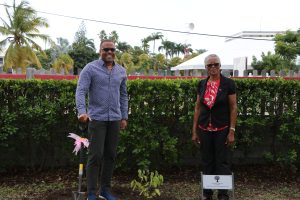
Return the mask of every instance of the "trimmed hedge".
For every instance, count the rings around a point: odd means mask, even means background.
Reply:
[[[13,167],[39,168],[41,169],[62,166],[67,166],[77,163],[77,158],[72,154],[73,142],[66,136],[71,132],[78,133],[75,103],[75,97],[76,81],[6,80],[0,80],[0,160],[0,169],[5,169]],[[123,170],[149,167],[158,169],[164,167],[187,165],[188,159],[195,160],[198,150],[191,144],[191,131],[196,93],[195,89],[199,80],[193,79],[191,80],[136,80],[128,82],[129,104],[129,125],[127,130],[121,132],[121,139],[118,148],[118,159],[117,166]],[[236,157],[239,164],[254,156],[254,162],[259,162],[258,158],[265,158],[269,161],[288,165],[300,163],[300,81],[282,80],[267,80],[244,79],[236,80],[238,91],[238,107],[239,113],[237,130]]]

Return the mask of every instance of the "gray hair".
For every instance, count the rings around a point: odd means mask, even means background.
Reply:
[[[219,56],[215,54],[211,54],[207,56],[204,61],[205,66],[206,66],[209,59],[212,58],[217,58],[217,59],[221,65],[221,62]]]

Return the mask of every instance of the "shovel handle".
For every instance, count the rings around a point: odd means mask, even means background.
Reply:
[[[81,192],[82,179],[83,173],[83,165],[81,162],[79,165],[79,179],[78,192]]]
[[[83,164],[81,162],[79,165],[79,175],[81,175],[82,177],[83,173]]]

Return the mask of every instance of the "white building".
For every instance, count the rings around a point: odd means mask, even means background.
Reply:
[[[285,33],[282,31],[262,31],[264,32],[256,31],[244,31],[233,35],[229,38],[226,38],[224,44],[219,48],[215,48],[213,47],[206,52],[179,65],[170,69],[174,71],[179,70],[205,69],[204,62],[205,57],[210,54],[216,54],[220,57],[221,61],[221,68],[227,70],[239,70],[239,76],[243,76],[243,71],[248,69],[252,69],[251,65],[253,56],[255,56],[260,60],[262,52],[266,53],[269,51],[274,53],[275,44],[272,40],[276,34]],[[239,39],[241,38],[248,38],[246,39]]]
[[[0,51],[0,67],[4,65],[4,52]]]

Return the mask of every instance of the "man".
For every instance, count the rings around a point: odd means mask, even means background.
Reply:
[[[101,184],[99,198],[109,200],[117,200],[110,191],[111,185],[111,179],[115,162],[119,131],[126,128],[128,116],[128,100],[126,84],[127,79],[126,70],[121,66],[114,62],[115,54],[115,43],[111,40],[103,40],[100,45],[100,59],[87,64],[82,71],[80,75],[76,91],[76,104],[78,112],[78,121],[85,122],[89,121],[88,134],[90,144],[89,147],[88,158],[86,170],[87,174],[87,180],[88,200],[96,200],[97,186],[98,176]],[[86,95],[88,92],[88,113],[86,110]],[[102,164],[102,171],[99,170]]]

